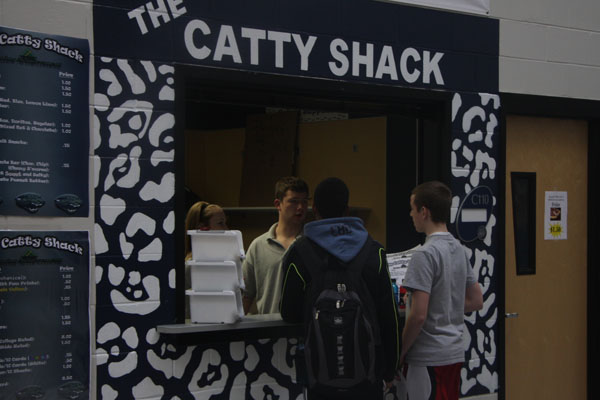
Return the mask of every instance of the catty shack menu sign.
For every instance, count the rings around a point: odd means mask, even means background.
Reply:
[[[0,231],[0,399],[87,399],[89,390],[89,315],[88,311],[89,285],[89,248],[88,233],[79,231],[55,231],[51,232],[29,231]]]
[[[76,216],[85,218],[88,214],[89,102],[89,46],[87,40],[38,33],[0,27],[0,215]]]

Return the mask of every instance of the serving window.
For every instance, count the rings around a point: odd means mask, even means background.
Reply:
[[[177,255],[177,310],[184,310],[183,257],[184,221],[187,210],[195,201],[202,200],[224,207],[229,229],[241,230],[246,251],[253,239],[268,230],[278,217],[273,204],[275,183],[281,176],[295,175],[308,182],[311,197],[316,184],[328,176],[338,176],[346,182],[350,191],[350,214],[361,218],[372,236],[393,251],[406,249],[421,242],[410,223],[408,201],[410,191],[418,182],[428,179],[443,179],[443,153],[449,133],[444,135],[445,98],[408,97],[414,90],[355,85],[301,78],[292,78],[191,67],[179,67],[177,71],[176,200],[176,237],[182,239]],[[313,218],[311,211],[306,221]],[[183,321],[183,312],[178,320]]]

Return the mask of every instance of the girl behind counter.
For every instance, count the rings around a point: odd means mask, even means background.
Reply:
[[[188,211],[185,221],[185,260],[192,260],[191,242],[191,238],[187,233],[188,230],[228,230],[226,222],[226,217],[224,211],[220,206],[203,201],[200,201],[193,204]],[[190,267],[185,265],[185,289],[191,289],[191,276]],[[189,304],[186,300],[186,318],[190,317],[189,308]]]
[[[225,213],[220,206],[203,201],[199,201],[192,205],[188,211],[185,222],[185,250],[186,254],[185,261],[190,260],[192,256],[191,249],[191,239],[187,232],[189,230],[228,230]]]

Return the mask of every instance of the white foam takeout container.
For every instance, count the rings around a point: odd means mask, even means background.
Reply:
[[[233,291],[229,290],[219,291],[199,291],[187,290],[186,293],[189,299],[190,305],[190,318],[192,323],[233,323],[244,317],[240,288]]]
[[[246,257],[243,246],[242,233],[238,230],[211,231],[193,230],[188,230],[187,233],[190,237],[192,250],[192,259],[195,261],[223,261],[228,260],[235,261],[242,260]]]
[[[234,290],[240,288],[244,289],[244,284],[242,271],[241,260],[233,261],[200,261],[188,260],[186,263],[190,270],[191,280],[191,289],[195,291],[211,291]]]

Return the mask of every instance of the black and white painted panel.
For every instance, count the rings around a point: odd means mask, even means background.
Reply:
[[[95,129],[95,181],[97,210],[95,235],[96,259],[96,353],[98,398],[107,399],[156,398],[224,398],[228,399],[269,398],[299,398],[303,388],[296,383],[294,357],[297,340],[287,338],[193,346],[175,346],[164,341],[155,330],[156,325],[175,322],[175,269],[171,262],[174,258],[174,186],[173,117],[174,95],[173,66],[166,64],[102,58],[96,59]]]
[[[491,193],[489,208],[491,213],[487,216],[483,231],[478,232],[479,236],[466,243],[471,253],[471,262],[482,288],[484,299],[484,307],[481,311],[472,313],[467,319],[464,340],[466,344],[466,362],[461,373],[461,395],[471,395],[498,392],[498,366],[496,349],[498,308],[496,299],[498,271],[495,261],[497,250],[497,226],[498,173],[497,169],[499,150],[499,125],[500,99],[496,94],[455,93],[452,100],[452,143],[451,158],[453,203],[451,221],[453,229],[457,226],[458,213],[463,200],[477,189],[485,189],[484,193]]]
[[[174,250],[172,236],[174,229],[174,148],[173,137],[174,115],[174,67],[168,64],[158,65],[150,62],[97,58],[95,64],[94,129],[95,181],[96,210],[95,214],[96,284],[96,355],[99,398],[117,398],[116,393],[127,391],[121,398],[132,397],[131,390],[143,392],[150,383],[144,379],[148,368],[151,351],[157,346],[158,336],[154,331],[157,322],[174,320],[175,269],[171,262]]]

